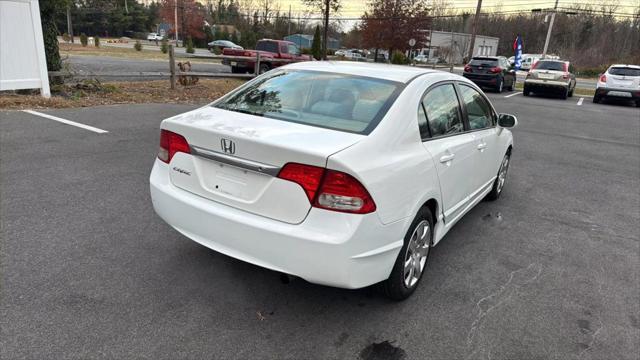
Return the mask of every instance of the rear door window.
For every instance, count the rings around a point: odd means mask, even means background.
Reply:
[[[636,77],[640,77],[640,69],[628,67],[613,67],[609,69],[609,74],[613,75],[622,76]]]
[[[459,104],[453,84],[443,84],[432,89],[424,96],[422,103],[425,109],[429,127],[432,137],[444,136],[464,132],[464,127],[460,113]]]

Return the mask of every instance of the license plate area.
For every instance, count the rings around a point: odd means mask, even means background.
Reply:
[[[632,97],[631,94],[631,93],[626,92],[614,91],[610,91],[606,94],[610,96],[623,97]]]
[[[270,176],[243,169],[216,161],[202,158],[198,160],[199,175],[201,176],[201,182],[204,189],[212,194],[244,201],[253,201],[260,191],[256,191],[262,189],[269,180]]]
[[[539,74],[539,77],[542,79],[546,79],[548,80],[553,79],[556,77],[552,74]]]

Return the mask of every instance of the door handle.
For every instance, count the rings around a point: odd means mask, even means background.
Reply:
[[[484,143],[481,143],[477,145],[477,149],[481,151],[484,150],[487,146],[487,144],[483,142]]]
[[[442,163],[446,163],[454,159],[455,158],[455,154],[447,154],[449,155],[444,155],[440,158],[440,162]]]

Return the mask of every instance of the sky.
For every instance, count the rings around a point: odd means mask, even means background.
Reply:
[[[556,0],[483,0],[482,10],[487,12],[494,11],[512,12],[523,11],[527,11],[536,8],[552,8]],[[634,8],[640,6],[640,0],[559,0],[559,7],[568,7],[574,4],[589,4],[595,6],[604,3],[617,3],[620,8],[616,11],[625,12],[632,12]],[[343,17],[359,17],[365,12],[367,0],[342,0],[342,9],[339,15]],[[288,11],[290,5],[293,13],[308,12],[309,8],[305,6],[301,0],[278,0],[282,11]],[[445,0],[453,7],[460,10],[471,12],[475,12],[477,0]],[[444,0],[434,0],[441,3]]]
[[[534,9],[538,9],[553,8],[556,0],[483,0],[482,5],[482,12],[490,12],[517,13]],[[367,8],[368,0],[341,0],[342,8],[338,14],[331,15],[345,19],[341,23],[341,28],[345,31],[351,29],[356,24]],[[640,6],[640,0],[558,0],[558,8],[570,7],[576,4],[587,4],[599,9],[601,4],[619,4],[615,12],[633,14],[634,9]],[[291,6],[292,17],[303,16],[310,13],[315,17],[321,17],[320,12],[305,6],[302,0],[276,0],[280,7],[281,11],[286,13]],[[449,6],[459,11],[474,13],[476,9],[477,0],[429,0],[438,3],[447,2]],[[253,0],[258,2],[261,0]]]

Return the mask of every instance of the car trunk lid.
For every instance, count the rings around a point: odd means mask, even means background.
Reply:
[[[191,148],[191,154],[177,153],[170,161],[170,181],[177,187],[214,201],[252,213],[289,223],[299,223],[303,221],[311,206],[305,191],[295,183],[277,178],[278,170],[288,162],[324,167],[329,156],[356,143],[365,136],[351,133],[304,125],[215,108],[208,106],[164,121],[162,127],[185,137]]]

